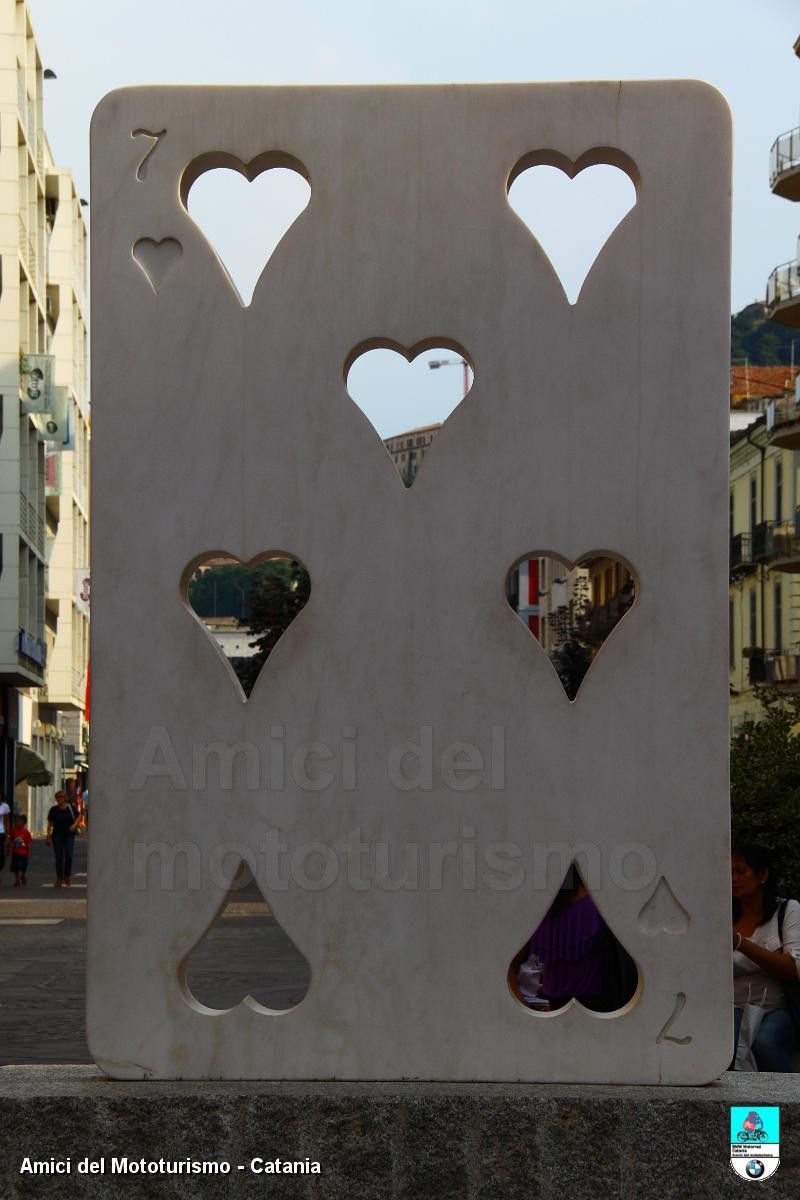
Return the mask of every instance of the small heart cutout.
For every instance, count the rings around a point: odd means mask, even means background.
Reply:
[[[181,197],[189,214],[213,249],[232,283],[240,302],[245,306],[250,305],[256,285],[278,244],[309,203],[311,190],[306,170],[298,161],[285,154],[269,153],[245,163],[231,155],[213,154],[203,156],[188,167],[181,181]]]
[[[147,279],[154,292],[158,293],[181,259],[183,251],[181,243],[176,238],[168,237],[158,241],[148,237],[137,239],[132,250],[133,258]]]
[[[406,487],[411,487],[435,434],[471,389],[474,375],[471,362],[463,349],[452,344],[444,346],[427,340],[408,349],[388,340],[372,340],[357,347],[348,357],[345,367],[345,382],[350,397],[368,418],[384,442]]]
[[[508,194],[509,203],[545,252],[558,276],[570,305],[577,303],[584,282],[610,236],[635,204],[638,176],[635,165],[619,152],[598,149],[587,152],[574,162],[557,153],[544,151],[525,156],[511,173]]]
[[[512,567],[507,577],[506,592],[508,603],[548,655],[570,701],[574,701],[582,683],[607,638],[635,602],[637,585],[633,568],[624,560],[604,552],[583,556],[574,564],[558,556],[544,552],[525,556]]]
[[[241,858],[230,880],[230,888],[213,923],[181,964],[179,976],[184,996],[212,1012],[229,1011],[243,1003],[266,1015],[276,1015],[298,1007],[310,987],[311,971],[308,961],[274,916],[266,903],[249,867]],[[217,865],[220,877],[228,870],[227,858],[235,856],[232,848],[230,855],[222,857]],[[258,863],[254,854],[251,863]]]
[[[635,963],[605,922],[586,887],[576,863],[572,862],[549,910],[530,938],[513,959],[508,971],[508,983],[513,995],[530,1009],[540,1012],[566,1011],[575,1004],[593,1012],[608,1013],[620,1010],[633,998],[639,984],[639,973]]]
[[[638,923],[643,932],[651,937],[663,932],[674,935],[684,933],[689,927],[689,915],[677,899],[670,886],[662,874],[650,898],[640,911],[638,918]]]
[[[310,580],[307,570],[300,561],[284,555],[263,554],[245,563],[232,556],[220,552],[207,554],[194,559],[183,574],[182,587],[185,600],[227,662],[244,697],[248,699],[267,659],[280,638],[303,609],[310,596]]]

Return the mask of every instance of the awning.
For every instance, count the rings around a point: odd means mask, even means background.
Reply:
[[[24,781],[30,786],[38,786],[47,785],[52,782],[52,775],[45,762],[40,755],[27,746],[18,744],[16,750],[15,782],[19,783]]]

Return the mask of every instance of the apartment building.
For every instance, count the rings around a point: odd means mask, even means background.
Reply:
[[[766,295],[767,315],[772,319],[791,326],[800,326],[800,240],[799,238],[795,258],[775,268],[769,276]],[[775,141],[770,152],[769,179],[771,189],[774,194],[796,203],[800,200],[800,127],[795,127],[780,135]],[[800,59],[800,36],[794,44],[794,52]]]
[[[433,440],[442,427],[441,422],[406,431],[385,439],[384,443],[396,466],[406,487],[411,486]]]
[[[0,394],[2,398],[0,441],[0,769],[3,793],[28,812],[31,829],[40,830],[55,788],[77,778],[84,764],[84,709],[88,653],[88,492],[89,414],[86,369],[86,232],[81,202],[69,171],[55,167],[43,126],[45,85],[45,75],[25,0],[0,0]]]
[[[766,683],[787,691],[800,688],[800,456],[800,415],[796,422],[775,421],[776,403],[769,401],[769,411],[731,435],[729,520],[730,530],[729,649],[731,733],[735,733],[746,720],[758,718],[761,710],[753,687]],[[798,391],[778,406],[783,415],[798,409]]]

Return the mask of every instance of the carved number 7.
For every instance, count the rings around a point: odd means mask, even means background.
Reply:
[[[142,181],[146,178],[148,167],[148,160],[151,156],[157,147],[161,138],[165,135],[166,129],[156,132],[141,128],[132,131],[131,136],[135,138],[140,137],[147,137],[152,139],[152,144],[147,150],[139,164],[136,173],[137,180]]]

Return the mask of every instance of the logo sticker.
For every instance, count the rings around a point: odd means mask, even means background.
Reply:
[[[737,1106],[730,1109],[730,1125],[731,1165],[736,1174],[743,1179],[761,1181],[773,1175],[779,1166],[780,1110],[778,1106]]]

